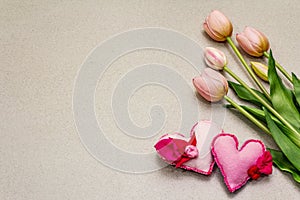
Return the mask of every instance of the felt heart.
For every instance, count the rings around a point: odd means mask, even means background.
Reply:
[[[214,164],[214,160],[211,154],[211,144],[215,136],[221,132],[221,129],[215,124],[209,121],[200,121],[194,125],[190,133],[190,138],[186,138],[184,135],[177,133],[173,134],[169,134],[163,135],[155,145],[155,147],[159,155],[162,159],[170,164],[175,165],[178,167],[197,172],[202,174],[209,175],[211,174]]]
[[[262,142],[258,140],[247,140],[242,146],[240,150],[238,150],[238,139],[233,135],[224,133],[219,135],[213,140],[212,145],[212,153],[219,168],[220,168],[221,172],[224,177],[225,184],[226,184],[230,192],[233,192],[243,186],[250,178],[257,179],[262,173],[268,174],[272,173],[272,158]]]

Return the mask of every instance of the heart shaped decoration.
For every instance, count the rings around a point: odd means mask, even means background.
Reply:
[[[237,137],[231,134],[224,133],[217,136],[212,143],[212,153],[217,164],[220,169],[222,174],[224,178],[225,183],[230,192],[233,192],[243,186],[250,178],[255,179],[259,178],[263,174],[267,175],[272,173],[272,158],[270,152],[266,151],[265,145],[259,140],[247,140],[238,151],[238,142]]]
[[[202,174],[209,175],[212,173],[213,167],[215,162],[211,154],[211,145],[214,137],[223,131],[215,124],[210,121],[200,121],[194,125],[190,133],[190,138],[187,138],[183,135],[179,133],[169,134],[163,135],[159,140],[154,146],[159,155],[163,160],[172,165],[189,170],[191,170]]]

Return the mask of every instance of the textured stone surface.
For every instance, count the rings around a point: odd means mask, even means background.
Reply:
[[[233,22],[234,33],[242,31],[245,25],[252,26],[262,31],[269,37],[275,58],[290,71],[300,74],[299,39],[300,28],[299,15],[300,3],[295,0],[276,3],[270,0],[222,1],[100,1],[87,0],[83,1],[69,0],[63,1],[57,0],[33,1],[0,0],[0,7],[0,199],[128,199],[286,199],[300,199],[299,185],[295,184],[290,176],[275,169],[273,175],[250,183],[234,194],[229,194],[218,169],[209,177],[169,167],[149,173],[136,174],[120,172],[104,165],[92,157],[82,144],[74,123],[72,105],[73,88],[77,73],[88,54],[99,44],[113,35],[136,28],[153,27],[160,27],[174,30],[192,39],[201,46],[213,46],[225,51],[230,65],[245,81],[250,82],[240,64],[226,44],[213,42],[202,32],[202,22],[211,10],[218,9],[225,13]],[[149,110],[152,105],[158,104],[165,108],[166,120],[161,132],[151,138],[142,140],[125,135],[114,122],[110,99],[119,79],[137,66],[147,63],[158,63],[163,64],[177,71],[187,82],[194,91],[191,80],[198,73],[189,63],[177,56],[163,51],[153,50],[143,50],[133,52],[120,58],[114,62],[99,80],[95,95],[95,113],[107,138],[115,145],[127,151],[139,153],[154,152],[153,144],[165,132],[177,131],[180,121],[180,105],[173,93],[158,85],[150,85],[137,91],[128,102],[128,109],[133,123],[142,127],[150,124]],[[271,139],[235,112],[227,111],[223,127],[226,132],[235,133],[241,142],[251,138],[263,139],[267,146],[275,147]],[[210,105],[199,98],[199,111],[201,119],[211,119]],[[246,57],[248,61],[257,59]],[[235,96],[230,91],[229,96]],[[198,59],[202,59],[201,52]]]

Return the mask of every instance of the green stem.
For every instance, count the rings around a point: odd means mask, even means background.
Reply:
[[[232,99],[226,95],[224,97],[225,101],[226,100],[233,106],[238,110],[246,117],[261,129],[268,134],[271,135],[271,133],[267,127],[249,113],[243,108],[239,105]]]
[[[262,84],[257,78],[253,71],[252,70],[248,65],[243,57],[240,52],[235,45],[232,40],[231,37],[228,37],[226,38],[228,42],[237,56],[240,60],[244,67],[245,67],[249,74],[255,82],[260,89],[269,100],[271,100],[271,98],[269,94],[265,88]]]
[[[281,65],[277,62],[275,62],[276,67],[280,70],[283,75],[292,83],[292,77]],[[265,57],[269,58],[269,53],[265,51],[264,54]]]
[[[243,86],[249,92],[256,98],[275,116],[288,128],[296,135],[294,136],[300,137],[300,135],[298,131],[288,122],[270,105],[263,99],[258,95],[242,80],[232,71],[226,66],[225,65],[224,70],[229,74]]]

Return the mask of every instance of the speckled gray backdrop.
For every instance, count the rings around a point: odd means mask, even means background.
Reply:
[[[229,194],[219,171],[215,169],[213,174],[209,177],[171,167],[167,167],[153,172],[135,174],[120,172],[102,164],[89,153],[82,143],[75,124],[73,112],[73,91],[77,75],[88,54],[102,42],[116,34],[138,28],[157,27],[173,30],[186,36],[202,47],[213,46],[225,51],[229,60],[229,65],[248,82],[251,83],[227,44],[213,42],[202,32],[202,22],[211,10],[218,9],[225,13],[232,21],[235,33],[243,30],[246,25],[252,26],[262,31],[269,37],[275,58],[290,71],[300,74],[299,39],[300,26],[299,17],[300,2],[293,0],[278,2],[269,0],[223,1],[105,1],[70,1],[30,1],[0,0],[0,154],[0,199],[189,199],[300,199],[299,185],[295,184],[290,176],[275,169],[273,175],[250,183],[234,194]],[[164,125],[158,134],[150,138],[142,139],[125,134],[116,124],[112,107],[113,92],[119,80],[137,67],[145,64],[154,63],[166,66],[180,74],[187,84],[193,95],[193,88],[190,80],[199,72],[179,56],[164,51],[152,49],[143,49],[123,56],[113,62],[99,79],[95,91],[95,115],[106,137],[112,144],[126,152],[146,154],[154,152],[153,145],[161,133],[177,131],[182,121],[180,103],[175,93],[160,85],[154,84],[139,88],[124,105],[128,110],[131,121],[136,127],[147,127],[151,122],[150,110],[153,105],[159,105],[164,108],[165,118]],[[268,146],[275,147],[271,139],[235,112],[225,111],[220,107],[220,115],[224,115],[220,123],[227,132],[235,133],[242,142],[250,138],[262,139]],[[200,119],[218,119],[212,115],[212,105],[192,95]],[[187,133],[189,128],[184,128],[183,132]],[[235,96],[230,91],[229,96]],[[199,53],[199,60],[203,56]],[[248,61],[254,59],[246,57]]]

